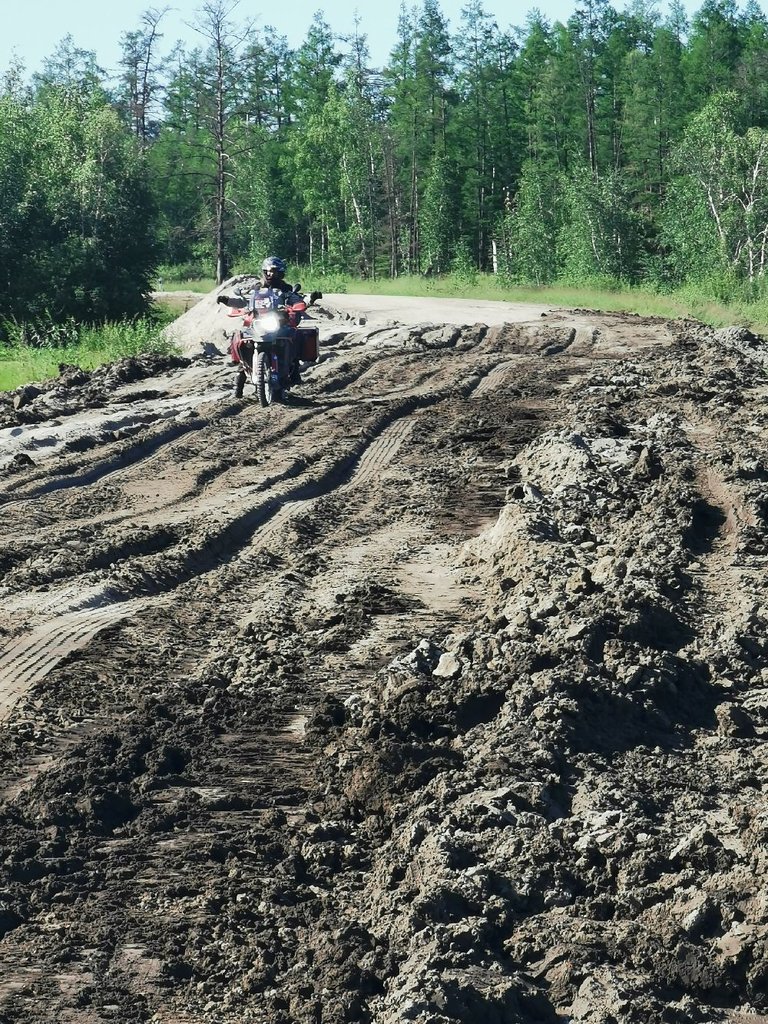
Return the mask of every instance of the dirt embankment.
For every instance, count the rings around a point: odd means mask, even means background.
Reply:
[[[282,406],[230,399],[231,372],[218,337],[225,315],[210,296],[187,313],[189,356],[168,365],[143,360],[88,375],[70,374],[20,401],[0,400],[0,668],[2,857],[0,1019],[17,1022],[272,1022],[276,1024],[549,1022],[750,1021],[768,1018],[765,737],[768,733],[767,345],[744,332],[578,311],[539,310],[525,322],[425,324],[320,306],[322,357]]]

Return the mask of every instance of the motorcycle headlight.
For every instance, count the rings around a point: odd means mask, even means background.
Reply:
[[[258,325],[262,334],[276,331],[281,327],[279,315],[277,313],[271,312],[258,317]]]

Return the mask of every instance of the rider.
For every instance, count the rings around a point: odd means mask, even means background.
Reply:
[[[279,292],[284,297],[296,293],[300,285],[293,286],[287,283],[284,278],[287,268],[286,261],[273,255],[264,259],[261,269],[262,276],[254,287],[248,302],[249,309],[253,309],[253,303],[258,289],[269,288]],[[290,371],[290,384],[301,384],[298,360],[289,355]],[[221,294],[216,299],[217,303],[243,307],[245,303],[242,298],[232,299],[225,295]],[[321,291],[314,291],[310,294],[308,305],[313,303],[317,299],[323,297]]]
[[[259,287],[268,287],[280,291],[283,295],[292,293],[295,289],[284,281],[284,276],[287,268],[285,261],[278,257],[274,256],[270,256],[265,259],[262,264],[262,277],[259,282]]]
[[[275,256],[268,256],[262,263],[262,277],[256,287],[269,288],[280,292],[284,297],[296,293],[299,286],[291,286],[285,282],[284,277],[287,267],[285,261]],[[287,334],[285,356],[289,365],[287,371],[290,384],[297,385],[302,383],[301,378],[298,359],[295,353],[295,336],[292,331]],[[313,302],[315,298],[320,296],[320,292],[313,292],[309,301]]]
[[[255,287],[256,289],[268,287],[277,290],[283,295],[294,293],[295,287],[287,283],[284,278],[287,267],[285,260],[275,256],[269,256],[263,261],[261,269],[262,275]],[[241,300],[231,301],[226,295],[220,294],[217,298],[216,302],[231,305],[245,305]],[[308,305],[323,297],[321,291],[313,291],[309,297]]]
[[[284,260],[275,256],[269,256],[262,263],[262,277],[259,287],[268,287],[279,290],[284,294],[294,293],[295,288],[285,282],[284,277],[287,268]],[[309,295],[308,305],[312,304],[315,300],[323,297],[321,291],[314,291]]]

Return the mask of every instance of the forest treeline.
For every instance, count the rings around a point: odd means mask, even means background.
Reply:
[[[534,8],[519,29],[498,26],[479,0],[469,0],[453,32],[437,0],[401,8],[397,39],[385,67],[372,67],[362,19],[350,37],[339,38],[319,12],[300,35],[247,19],[247,4],[207,0],[197,13],[199,45],[163,45],[166,9],[148,8],[135,30],[122,36],[119,72],[107,77],[95,57],[68,36],[30,79],[21,65],[6,69],[0,91],[0,315],[19,317],[43,310],[94,319],[140,312],[156,268],[168,264],[224,280],[236,266],[258,265],[271,252],[318,275],[340,273],[366,277],[493,271],[513,283],[642,283],[662,289],[693,281],[720,297],[762,293],[768,256],[768,20],[755,1],[707,0],[692,17],[674,0],[663,17],[649,0],[635,0],[620,12],[605,0],[585,0],[564,23],[551,23]]]

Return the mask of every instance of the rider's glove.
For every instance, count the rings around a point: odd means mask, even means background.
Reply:
[[[216,299],[217,304],[228,304],[228,296],[223,294],[219,294]]]

